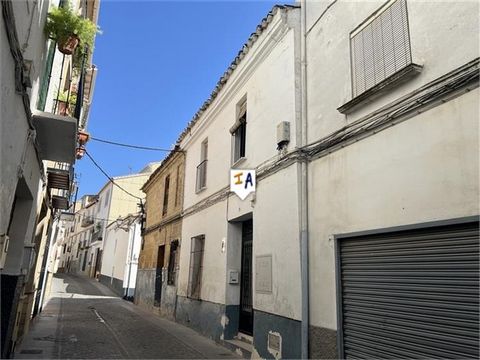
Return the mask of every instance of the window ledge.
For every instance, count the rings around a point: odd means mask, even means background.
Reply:
[[[241,164],[246,161],[247,158],[246,157],[242,157],[240,158],[234,162],[231,166],[231,168],[233,168]]]
[[[206,186],[202,188],[195,191],[196,194],[198,194],[206,190],[208,188]]]
[[[371,88],[367,90],[336,109],[343,114],[349,114],[366,103],[384,94],[384,92],[418,75],[422,70],[423,66],[413,63],[411,63]]]

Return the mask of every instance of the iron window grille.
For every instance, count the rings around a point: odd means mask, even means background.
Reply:
[[[207,170],[208,145],[208,139],[207,139],[202,142],[201,147],[201,161],[199,165],[197,166],[196,181],[196,192],[198,192],[206,188]]]
[[[163,204],[163,208],[162,215],[164,216],[167,214],[168,208],[169,188],[170,184],[170,175],[167,175],[165,179],[164,191]]]
[[[170,285],[175,285],[176,271],[176,261],[178,249],[178,240],[176,240],[171,242],[170,247],[170,253],[169,258],[168,269],[167,284]]]
[[[350,35],[352,87],[352,96],[356,97],[412,63],[411,48],[406,0],[390,0],[354,30]]]
[[[201,287],[201,282],[203,266],[204,246],[205,238],[204,234],[191,239],[190,266],[189,270],[188,293],[188,297],[194,299],[200,299]]]
[[[238,114],[236,122],[230,131],[232,135],[232,146],[233,150],[232,157],[232,163],[234,163],[241,159],[245,157],[246,141],[246,127],[247,121],[246,104],[245,100],[239,107]]]

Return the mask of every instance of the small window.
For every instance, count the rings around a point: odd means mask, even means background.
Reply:
[[[241,159],[245,157],[246,133],[247,117],[246,104],[245,100],[238,108],[238,113],[237,120],[235,124],[231,129],[232,139],[232,147],[233,151],[232,158],[232,162],[234,163]]]
[[[411,51],[406,0],[390,0],[354,30],[350,35],[352,90],[352,96],[356,97],[412,63]]]
[[[109,202],[110,192],[110,188],[106,193],[104,201],[104,207],[107,207]]]
[[[167,284],[170,285],[175,285],[176,271],[176,265],[177,261],[176,261],[178,250],[178,240],[176,240],[171,242],[170,247],[170,253],[169,258],[168,269]]]
[[[188,293],[188,297],[195,299],[200,299],[201,282],[203,265],[204,246],[205,238],[204,234],[191,239],[190,266],[189,270]]]
[[[202,142],[201,147],[201,154],[200,163],[197,167],[196,186],[196,192],[198,192],[206,188],[207,171],[208,145],[208,139],[206,139]]]
[[[164,188],[163,206],[163,210],[162,213],[164,217],[167,214],[168,206],[169,189],[170,183],[170,175],[167,175],[165,179]]]
[[[180,193],[179,195],[180,185],[180,165],[179,164],[176,170],[176,175],[175,194],[175,202],[174,206],[177,207],[179,203],[180,200],[179,199]]]

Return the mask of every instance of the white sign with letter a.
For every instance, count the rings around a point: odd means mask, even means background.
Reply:
[[[255,170],[235,169],[230,170],[230,190],[239,196],[243,201],[250,193],[255,191],[256,181]]]

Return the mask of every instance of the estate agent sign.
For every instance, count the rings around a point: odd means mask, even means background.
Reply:
[[[239,196],[243,201],[250,193],[255,191],[256,181],[255,170],[235,169],[230,170],[230,190]]]

